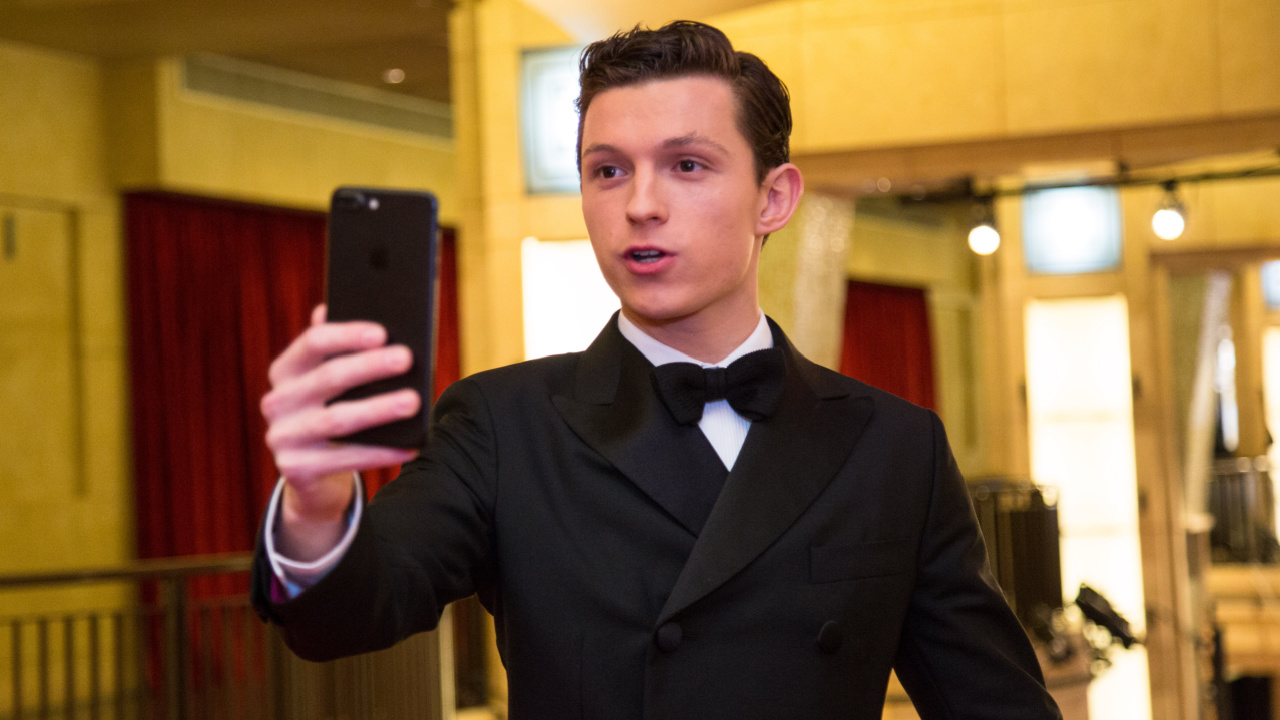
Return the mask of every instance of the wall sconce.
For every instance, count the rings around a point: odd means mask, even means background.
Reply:
[[[990,195],[976,198],[973,207],[975,223],[968,235],[968,244],[972,251],[979,255],[986,256],[995,252],[999,248],[1001,237],[995,225],[994,210],[994,198]]]
[[[1180,237],[1185,229],[1185,207],[1177,194],[1177,180],[1170,180],[1162,183],[1164,193],[1158,208],[1152,218],[1152,229],[1157,236],[1165,240],[1174,240]]]

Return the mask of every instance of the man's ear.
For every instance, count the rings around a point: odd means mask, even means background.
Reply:
[[[790,220],[796,209],[803,192],[803,178],[799,169],[793,163],[785,163],[770,170],[760,187],[760,209],[755,234],[759,236],[764,236],[782,229]]]

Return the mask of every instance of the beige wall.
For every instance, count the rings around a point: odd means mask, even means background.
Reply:
[[[0,288],[0,334],[6,338],[0,358],[0,432],[9,451],[0,455],[0,572],[30,572],[62,567],[117,564],[132,554],[132,504],[128,465],[127,402],[122,316],[123,299],[118,204],[106,179],[103,128],[103,73],[98,65],[81,58],[0,42],[0,216],[11,215],[16,229],[15,255],[0,258],[0,268],[22,273]],[[80,604],[112,602],[114,595],[79,590],[73,593],[0,593],[0,614],[37,607],[51,611]]]

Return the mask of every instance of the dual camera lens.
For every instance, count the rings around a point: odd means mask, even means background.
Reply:
[[[378,198],[367,196],[363,193],[359,192],[342,192],[335,196],[333,205],[337,209],[347,211],[358,211],[363,210],[376,211],[379,207],[380,203]]]

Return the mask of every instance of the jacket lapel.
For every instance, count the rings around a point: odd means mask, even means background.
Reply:
[[[829,372],[811,363],[796,351],[773,321],[774,345],[785,348],[788,379],[779,409],[771,418],[753,423],[740,454],[676,584],[658,618],[659,625],[726,582],[768,548],[802,514],[831,481],[847,460],[872,414],[871,398],[851,394],[848,384],[833,382]]]
[[[702,530],[707,508],[715,504],[720,484],[708,485],[706,478],[724,478],[725,468],[697,426],[678,426],[654,391],[650,380],[651,363],[616,330],[616,315],[579,359],[573,397],[555,396],[551,401],[576,435],[613,465],[694,536]]]

